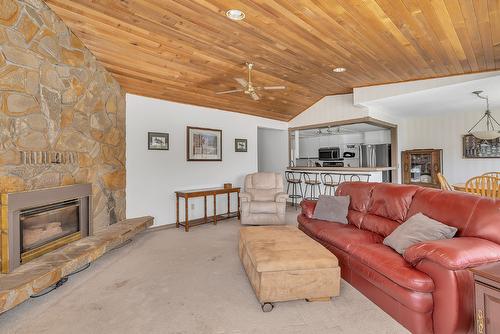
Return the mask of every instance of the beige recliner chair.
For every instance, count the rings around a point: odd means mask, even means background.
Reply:
[[[246,175],[244,187],[245,189],[243,193],[240,193],[241,209],[241,224],[248,225],[264,225],[285,224],[285,216],[286,202],[288,195],[283,192],[283,175],[276,173],[255,173]]]

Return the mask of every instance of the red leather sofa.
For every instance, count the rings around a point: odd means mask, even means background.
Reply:
[[[308,200],[301,201],[301,212],[298,217],[299,228],[326,247],[339,259],[342,277],[413,333],[471,333],[474,329],[473,317],[474,293],[473,277],[468,268],[500,260],[500,201],[458,192],[450,192],[409,185],[400,185],[384,183],[347,182],[340,185],[336,191],[336,195],[349,195],[351,199],[348,214],[348,225],[312,219],[316,202]],[[408,218],[419,212],[442,223],[459,228],[453,239],[420,243],[408,248],[402,256],[382,243],[383,239]]]

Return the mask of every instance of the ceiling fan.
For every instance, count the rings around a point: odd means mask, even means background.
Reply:
[[[328,126],[327,128],[322,128],[318,129],[316,134],[319,135],[340,135],[352,133],[354,132],[353,130],[343,127],[340,126],[336,127],[332,127]]]
[[[256,91],[261,90],[282,90],[287,88],[284,86],[269,86],[257,87],[253,85],[252,78],[252,71],[254,64],[252,63],[246,63],[248,71],[248,81],[242,78],[235,78],[235,80],[244,88],[240,89],[236,89],[225,91],[220,92],[216,92],[217,95],[227,94],[231,93],[242,92],[249,95],[254,100],[259,100],[260,98]]]

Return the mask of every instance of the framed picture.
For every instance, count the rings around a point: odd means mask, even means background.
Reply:
[[[247,152],[247,139],[235,139],[235,152]]]
[[[465,134],[467,135],[463,135],[463,158],[469,159],[486,158],[500,158],[500,138],[493,139],[489,140],[482,140],[477,138],[470,134]]]
[[[205,128],[191,127],[187,126],[187,161],[222,161],[222,130]]]
[[[151,150],[169,150],[169,135],[168,133],[148,132],[148,149]]]

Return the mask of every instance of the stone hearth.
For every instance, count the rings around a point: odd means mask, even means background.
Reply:
[[[0,274],[0,314],[29,299],[32,295],[36,294],[53,285],[65,276],[95,260],[153,224],[153,217],[147,216],[138,218],[125,220],[101,230],[92,236],[81,239],[31,261],[8,274]]]

